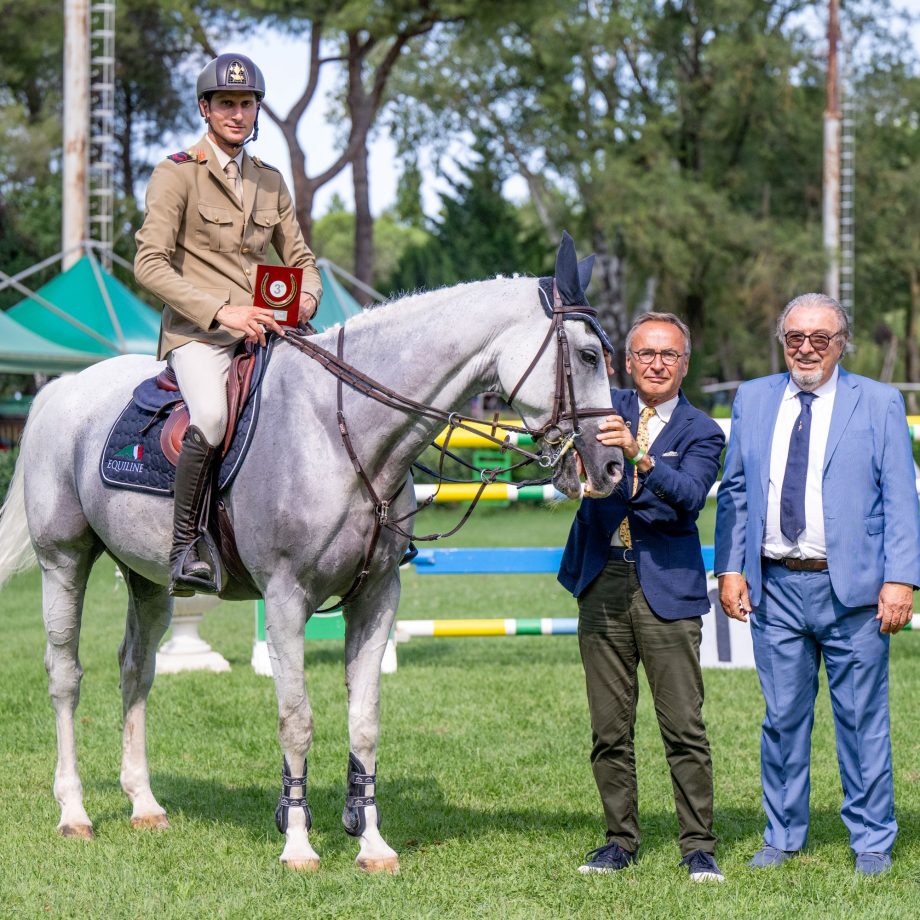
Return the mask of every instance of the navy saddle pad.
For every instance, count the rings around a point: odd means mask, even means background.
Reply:
[[[175,468],[164,455],[160,443],[161,433],[173,405],[182,399],[179,392],[162,390],[152,377],[141,383],[111,429],[104,447],[100,464],[100,476],[107,486],[164,495],[173,494]],[[221,462],[218,478],[218,490],[226,489],[236,476],[248,451],[258,416],[261,397],[261,382],[276,339],[273,335],[265,348],[257,349],[249,396],[239,420],[229,449]]]

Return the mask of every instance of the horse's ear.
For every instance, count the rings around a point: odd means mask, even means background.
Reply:
[[[583,287],[580,281],[579,269],[573,238],[564,230],[557,255],[555,270],[555,281],[563,304],[570,305],[583,303],[585,298]]]
[[[595,254],[592,255],[578,262],[578,271],[579,281],[582,291],[586,291],[590,283],[593,267],[595,260]]]

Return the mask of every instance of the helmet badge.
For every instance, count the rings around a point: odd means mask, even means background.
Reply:
[[[227,84],[247,84],[249,83],[245,69],[240,61],[235,60],[230,63],[227,72]]]

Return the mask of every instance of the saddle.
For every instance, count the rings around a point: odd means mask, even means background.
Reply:
[[[131,399],[112,427],[102,451],[100,474],[106,486],[153,493],[167,497],[172,496],[176,465],[189,422],[189,414],[172,369],[168,367],[135,388]],[[238,554],[233,523],[221,495],[232,483],[244,460],[254,433],[261,397],[261,380],[277,339],[271,335],[265,348],[242,346],[232,359],[227,388],[228,412],[227,431],[215,462],[215,475],[206,514],[208,534],[202,537],[215,559],[228,577],[221,577],[221,597],[232,599],[258,598],[259,594]]]
[[[250,394],[256,362],[255,350],[247,349],[234,356],[231,363],[227,385],[228,418],[226,434],[219,454],[221,460],[227,455],[243,411]],[[160,445],[166,459],[175,467],[181,452],[183,439],[189,423],[189,412],[179,390],[178,383],[173,369],[169,365],[153,379],[155,387],[167,393],[176,393],[176,400],[172,404],[160,435]]]

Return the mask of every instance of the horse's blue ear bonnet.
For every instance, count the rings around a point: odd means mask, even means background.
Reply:
[[[548,317],[552,318],[554,301],[554,284],[563,305],[571,307],[586,307],[587,311],[569,310],[565,311],[565,319],[577,319],[588,323],[601,341],[603,348],[615,355],[615,350],[606,334],[597,320],[596,311],[590,307],[585,291],[590,281],[595,257],[593,254],[579,262],[577,258],[573,238],[564,230],[557,256],[555,270],[555,278],[539,278],[539,287],[543,309]]]

